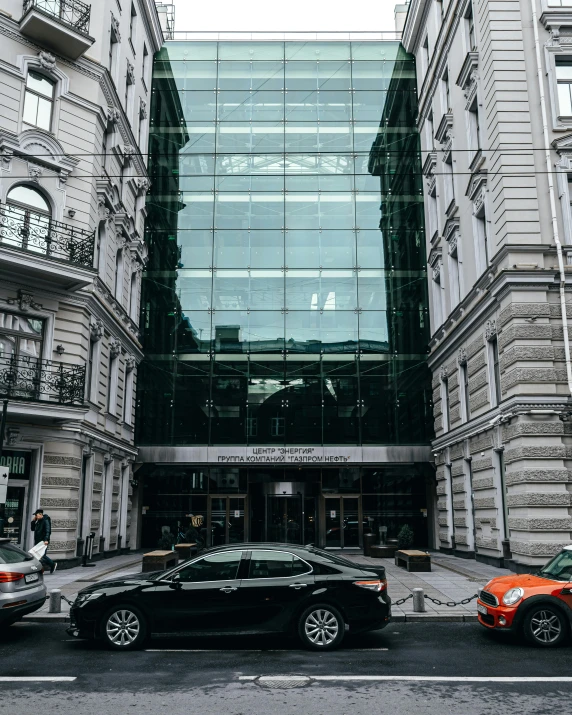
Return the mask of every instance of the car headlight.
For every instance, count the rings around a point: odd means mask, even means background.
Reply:
[[[504,595],[502,600],[503,604],[507,606],[511,606],[515,604],[523,597],[524,593],[522,588],[517,587],[509,590]]]
[[[80,606],[103,595],[100,591],[95,593],[79,594],[74,602],[74,606]]]

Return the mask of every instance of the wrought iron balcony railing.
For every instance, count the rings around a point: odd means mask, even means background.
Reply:
[[[42,361],[32,357],[0,357],[0,396],[15,400],[22,400],[36,402],[46,402],[64,405],[82,405],[84,400],[86,367],[82,366],[50,361]]]
[[[8,247],[53,260],[64,262],[87,268],[93,268],[95,237],[95,232],[90,232],[52,220],[47,216],[25,212],[17,206],[3,205],[0,209],[0,247]]]
[[[23,10],[25,15],[29,10],[35,8],[58,20],[72,28],[78,32],[88,35],[89,33],[91,6],[77,0],[24,0]]]

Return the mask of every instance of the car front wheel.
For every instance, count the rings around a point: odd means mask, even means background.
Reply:
[[[564,616],[558,609],[546,604],[540,604],[530,610],[525,616],[523,624],[524,637],[531,643],[540,647],[554,647],[560,645],[566,638],[568,627]]]
[[[103,639],[110,648],[118,650],[133,650],[141,647],[146,637],[146,626],[144,617],[138,609],[129,605],[119,605],[107,611],[102,620],[102,626],[101,630]]]
[[[331,650],[341,645],[345,632],[345,625],[343,617],[337,609],[329,605],[316,605],[308,608],[301,614],[298,627],[298,634],[305,647],[314,650]]]

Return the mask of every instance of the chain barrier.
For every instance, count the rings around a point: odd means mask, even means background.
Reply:
[[[438,599],[433,598],[424,593],[424,598],[430,601],[436,605],[441,606],[454,607],[460,605],[466,605],[476,598],[478,598],[478,594],[474,594],[473,596],[466,598],[458,602],[450,601],[444,602]],[[392,601],[392,606],[398,606],[413,598],[413,592],[406,597],[396,601]]]
[[[404,603],[408,600],[414,597],[412,593],[407,596],[407,597],[400,599],[396,601],[392,601],[392,605],[394,606],[398,606]]]
[[[443,602],[438,599],[433,598],[424,593],[424,598],[429,600],[435,604],[441,606],[454,607],[458,605],[465,605],[469,603],[474,599],[478,598],[478,594],[474,594],[473,596],[466,598],[458,602],[451,601]]]

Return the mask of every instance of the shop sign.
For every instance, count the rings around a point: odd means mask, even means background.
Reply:
[[[283,463],[296,464],[342,464],[354,461],[350,450],[335,450],[330,451],[326,448],[320,447],[249,447],[241,454],[235,454],[225,450],[224,454],[218,453],[216,461],[220,463],[244,463],[253,464],[257,463],[270,464],[279,464]]]
[[[6,503],[9,472],[8,468],[0,465],[0,504],[4,504]]]
[[[23,452],[25,451],[5,450],[4,448],[2,455],[0,458],[0,467],[7,467],[9,471],[9,477],[12,479],[30,479],[31,455],[31,451]]]

